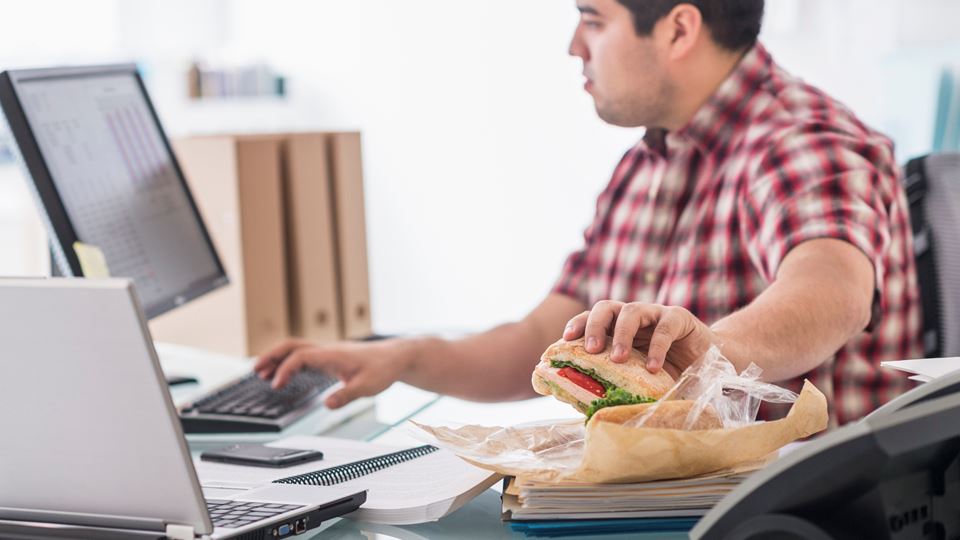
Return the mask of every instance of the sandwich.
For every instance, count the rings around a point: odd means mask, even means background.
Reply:
[[[570,404],[586,415],[588,420],[598,411],[607,407],[655,402],[675,384],[673,378],[663,370],[653,373],[646,369],[646,355],[632,348],[627,362],[615,363],[610,360],[611,347],[609,343],[603,352],[595,354],[586,352],[583,338],[573,341],[560,340],[552,345],[543,353],[540,363],[535,367],[532,378],[532,384],[535,391],[543,395],[551,395],[559,400]]]

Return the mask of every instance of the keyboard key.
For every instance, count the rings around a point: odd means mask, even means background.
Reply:
[[[205,421],[211,423],[209,432],[220,431],[229,431],[226,425],[219,427],[230,420],[205,419],[203,415],[233,416],[238,423],[243,423],[243,418],[277,420],[283,418],[283,426],[313,410],[302,407],[332,385],[338,380],[319,371],[305,370],[294,376],[286,387],[278,391],[272,389],[269,382],[252,373],[229,386],[221,389],[185,406],[181,411],[187,432],[195,433],[209,431],[202,425]],[[265,424],[251,422],[251,425],[262,426]]]
[[[261,519],[271,517],[279,514],[273,513],[250,512],[246,514],[247,516],[252,518]]]
[[[291,510],[304,507],[299,505],[287,505],[275,503],[265,503],[253,501],[229,501],[214,500],[206,502],[212,520],[215,526],[225,528],[237,528],[260,521],[265,520]]]

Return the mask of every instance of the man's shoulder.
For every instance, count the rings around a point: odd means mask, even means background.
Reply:
[[[797,179],[804,178],[817,179],[844,171],[869,170],[879,172],[884,178],[895,179],[899,175],[892,142],[888,137],[866,125],[851,109],[822,90],[776,67],[757,95],[750,113],[749,125],[730,153],[731,164],[740,163],[744,166],[728,169],[752,188],[770,173],[788,171]]]
[[[789,73],[778,66],[772,70],[771,77],[767,80],[743,142],[755,149],[765,149],[768,153],[793,144],[814,144],[829,142],[889,148],[892,154],[892,144],[889,138],[866,125],[850,108],[824,91]]]

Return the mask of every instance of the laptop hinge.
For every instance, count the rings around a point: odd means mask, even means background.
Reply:
[[[194,540],[195,536],[194,527],[188,525],[166,524],[166,537],[171,540]]]

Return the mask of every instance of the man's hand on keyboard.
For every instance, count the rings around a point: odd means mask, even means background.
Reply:
[[[338,408],[359,397],[374,395],[386,389],[400,378],[407,362],[403,349],[388,341],[369,343],[341,343],[321,346],[303,339],[291,339],[280,344],[258,358],[254,370],[264,379],[272,379],[273,388],[278,389],[287,384],[293,375],[303,369],[311,369],[323,371],[333,375],[342,380],[345,386],[326,398],[326,407]]]

